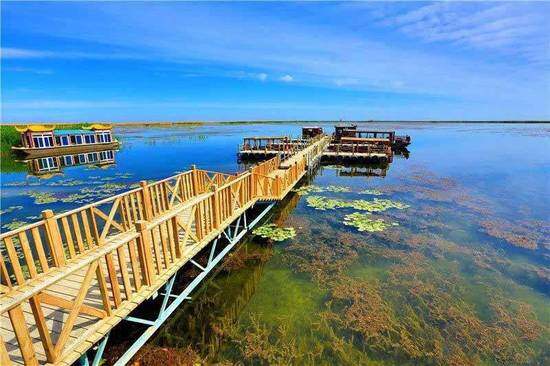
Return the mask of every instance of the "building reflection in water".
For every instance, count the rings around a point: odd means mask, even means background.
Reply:
[[[83,165],[108,166],[115,163],[115,150],[106,150],[104,151],[93,152],[56,156],[44,157],[40,158],[25,160],[23,162],[27,163],[29,174],[38,176],[42,176],[50,174],[61,173],[63,168],[67,167]]]
[[[344,166],[336,168],[337,174],[338,176],[355,177],[385,177],[389,168],[389,164],[384,165],[372,165],[350,166]]]

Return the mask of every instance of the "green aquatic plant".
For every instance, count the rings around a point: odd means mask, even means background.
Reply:
[[[115,176],[122,178],[129,178],[133,176],[135,174],[127,172],[126,173],[122,173],[118,172],[120,173],[115,173]]]
[[[11,206],[3,210],[0,210],[0,215],[13,212],[13,211],[18,210],[20,210],[24,207],[22,206]]]
[[[345,216],[343,223],[348,226],[352,226],[357,227],[358,231],[365,232],[372,232],[383,231],[389,227],[399,225],[396,223],[388,223],[381,219],[372,219],[370,213],[363,214],[363,213],[356,212]]]
[[[327,210],[339,208],[348,207],[345,201],[319,196],[309,196],[306,200],[308,206],[313,208],[317,210]]]
[[[17,229],[27,224],[27,222],[19,220],[13,220],[12,222],[2,225],[2,227],[8,229],[9,231]]]
[[[323,188],[318,186],[312,185],[306,185],[308,186],[303,186],[299,188],[298,188],[291,190],[299,195],[306,195],[310,193],[318,193],[323,192]]]
[[[31,197],[34,198],[34,203],[37,204],[45,204],[57,202],[59,200],[53,194],[49,192],[44,192],[32,191],[27,194]]]
[[[325,187],[325,190],[329,192],[340,193],[344,193],[351,192],[351,188],[346,186],[328,185],[330,186]]]
[[[374,189],[366,189],[359,192],[357,193],[362,194],[369,195],[373,195],[377,196],[385,194],[382,191]]]
[[[378,212],[385,211],[392,208],[401,209],[405,209],[411,206],[400,202],[387,199],[381,199],[375,198],[371,201],[361,200],[355,200],[351,202],[349,207],[351,207],[358,210],[362,210],[370,212]]]
[[[85,182],[80,180],[68,179],[63,179],[53,182],[47,184],[50,186],[74,186],[81,185],[85,184]]]
[[[60,199],[60,201],[65,203],[74,202],[80,202],[85,199],[90,197],[89,196],[89,195],[74,193]]]
[[[268,239],[275,241],[283,241],[295,237],[296,233],[294,228],[290,227],[281,228],[274,224],[268,224],[257,228],[257,229],[253,230],[253,234]]]
[[[387,210],[391,208],[403,209],[410,207],[409,205],[400,202],[387,199],[375,199],[371,201],[363,200],[357,200],[347,201],[328,198],[320,196],[311,196],[306,199],[306,201],[309,207],[312,207],[318,210],[323,210],[341,208],[353,208],[353,209],[371,212],[379,212]]]

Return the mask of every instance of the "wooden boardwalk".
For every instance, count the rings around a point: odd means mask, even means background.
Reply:
[[[263,162],[240,174],[232,175],[195,169],[149,184],[142,182],[139,188],[56,216],[49,210],[43,211],[43,220],[0,235],[0,253],[0,365],[23,364],[27,365],[48,364],[70,365],[75,362],[141,303],[155,294],[184,265],[258,201],[275,201],[284,198],[307,171],[307,167],[317,159],[329,143],[329,137],[320,137],[282,161],[278,156]]]

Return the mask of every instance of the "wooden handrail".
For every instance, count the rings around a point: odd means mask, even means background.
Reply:
[[[167,276],[174,273],[205,246],[226,227],[258,200],[280,200],[306,172],[307,154],[319,148],[315,141],[310,151],[303,149],[293,163],[282,170],[279,165],[281,161],[278,157],[262,163],[259,168],[264,174],[253,172],[254,168],[244,174],[234,175],[192,169],[186,172],[149,184],[145,182],[138,188],[59,215],[45,211],[43,220],[1,235],[4,248],[0,247],[0,275],[5,282],[0,295],[0,316],[9,315],[8,329],[12,329],[22,359],[28,364],[38,364],[33,339],[39,338],[45,353],[40,362],[75,362],[75,350],[80,345],[68,342],[81,313],[86,315],[86,331],[78,336],[84,339],[99,332],[105,332],[117,323],[114,318],[121,319],[146,298],[150,297],[166,280]],[[68,316],[59,318],[59,337],[52,337],[53,326],[45,320],[41,303],[62,311],[69,311]],[[52,287],[60,286],[74,276],[78,276],[78,287],[72,301],[60,296]],[[38,331],[31,336],[30,326],[23,316],[23,309],[31,311]],[[92,286],[97,286],[101,296],[87,294]],[[0,347],[1,359],[8,357]],[[101,211],[104,204],[110,204],[107,211]],[[10,340],[0,339],[0,346]],[[98,220],[105,220],[101,226]]]

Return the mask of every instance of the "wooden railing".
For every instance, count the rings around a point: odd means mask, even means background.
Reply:
[[[0,253],[0,279],[3,286],[10,288],[16,285],[21,285],[31,278],[48,272],[50,268],[62,266],[68,261],[86,253],[92,248],[103,243],[107,237],[126,232],[134,228],[136,222],[143,220],[150,220],[157,216],[167,212],[177,205],[183,204],[192,198],[209,191],[214,185],[221,185],[236,178],[232,175],[193,169],[147,185],[145,181],[140,182],[140,187],[132,190],[55,216],[51,210],[43,211],[43,220],[0,235]],[[5,254],[8,258],[7,264],[4,258]]]
[[[273,157],[275,158],[270,159],[258,164],[251,168],[251,173],[256,174],[264,175],[268,175],[270,174],[277,169],[278,169],[281,163],[281,159],[279,156]]]
[[[283,169],[279,168],[280,160],[277,156],[239,175],[233,175],[194,169],[150,184],[141,181],[140,187],[104,200],[55,216],[51,210],[44,211],[42,221],[0,235],[0,274],[2,285],[0,316],[9,318],[9,324],[3,324],[2,328],[15,336],[18,346],[15,352],[13,342],[6,347],[6,339],[0,338],[0,364],[9,366],[13,357],[29,365],[37,364],[37,357],[42,357],[52,364],[61,360],[73,360],[104,334],[105,327],[112,327],[165,282],[168,274],[174,273],[226,227],[259,199],[281,199],[305,173],[307,168],[306,155]],[[64,314],[54,321],[46,319],[42,305]],[[78,276],[78,288],[64,292],[64,282]],[[89,317],[84,330],[76,321],[84,314]],[[69,341],[76,327],[80,330],[77,341]],[[37,351],[32,339],[39,339],[43,353]],[[25,317],[32,316],[34,323]]]

